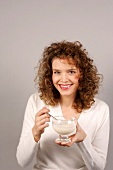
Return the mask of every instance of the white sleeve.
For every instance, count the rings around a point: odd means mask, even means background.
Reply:
[[[106,163],[107,153],[108,149],[109,137],[109,108],[107,107],[106,106],[105,115],[102,121],[101,122],[100,128],[98,130],[94,139],[92,143],[91,144],[91,139],[87,136],[85,140],[83,142],[77,143],[77,144],[79,148],[83,159],[88,169],[89,170],[104,170]]]
[[[28,165],[33,159],[36,152],[37,147],[37,143],[34,140],[32,132],[32,128],[34,124],[34,120],[35,116],[33,102],[33,97],[31,96],[28,101],[25,113],[23,124],[21,135],[18,147],[17,148],[17,152],[16,154],[17,160],[20,166],[24,167]]]

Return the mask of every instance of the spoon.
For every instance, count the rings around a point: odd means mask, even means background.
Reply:
[[[53,116],[49,113],[47,112],[48,115],[57,120],[59,120],[57,118]]]

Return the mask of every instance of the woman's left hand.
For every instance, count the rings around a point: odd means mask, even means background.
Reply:
[[[55,141],[58,145],[70,147],[73,143],[77,143],[81,142],[86,138],[86,134],[80,126],[78,122],[77,123],[76,130],[76,134],[74,134],[70,136],[69,137],[71,141],[71,142],[68,143]]]

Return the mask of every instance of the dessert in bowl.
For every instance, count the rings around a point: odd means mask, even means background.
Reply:
[[[70,142],[69,135],[72,133],[76,133],[76,118],[71,116],[66,115],[62,116],[64,115],[60,116],[55,116],[55,118],[52,118],[52,125],[54,130],[59,134],[59,139],[58,137],[57,141],[62,142]]]

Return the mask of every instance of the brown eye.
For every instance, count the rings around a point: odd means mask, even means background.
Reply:
[[[53,71],[53,74],[60,74],[60,72],[58,71]]]
[[[76,71],[70,70],[69,73],[71,75],[76,73]]]

